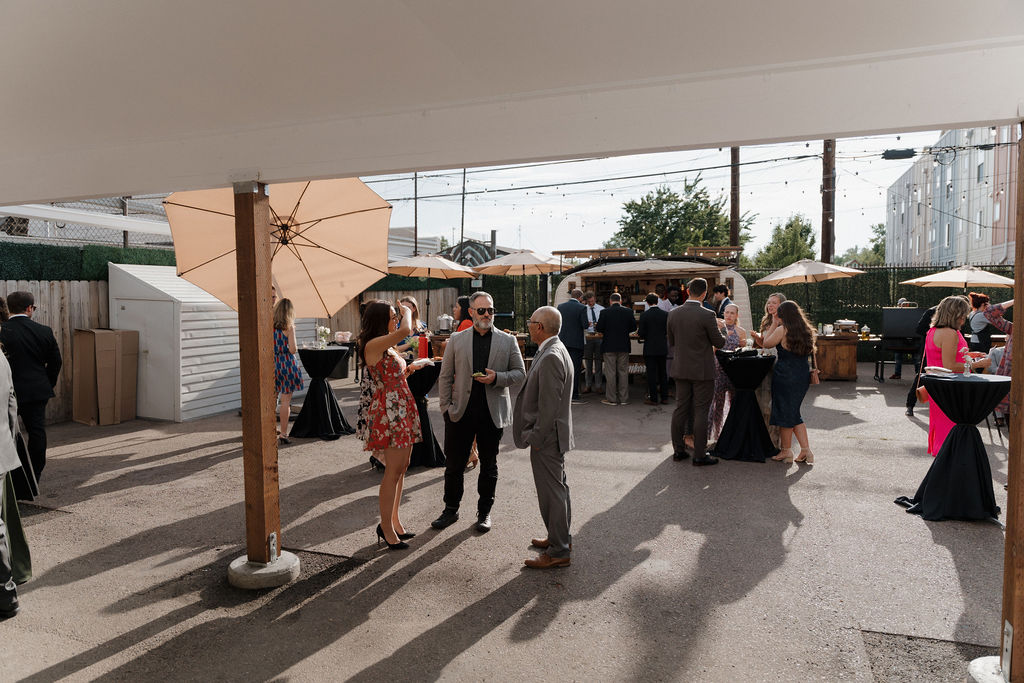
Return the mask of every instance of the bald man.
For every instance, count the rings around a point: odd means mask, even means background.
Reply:
[[[531,340],[539,345],[524,386],[517,398],[513,413],[513,439],[518,448],[530,447],[530,458],[541,514],[547,533],[545,537],[532,539],[531,544],[544,552],[537,557],[524,560],[529,568],[547,569],[570,566],[570,541],[571,506],[564,466],[564,454],[574,447],[571,407],[574,371],[573,361],[558,335],[563,321],[557,309],[547,306],[535,310],[528,323]]]

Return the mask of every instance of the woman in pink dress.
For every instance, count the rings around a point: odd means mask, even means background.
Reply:
[[[385,301],[378,300],[367,304],[363,312],[359,342],[364,365],[364,378],[367,407],[364,415],[361,395],[360,418],[357,424],[357,435],[365,441],[364,450],[372,451],[385,467],[379,490],[380,523],[376,528],[378,543],[382,540],[391,549],[404,549],[409,547],[405,540],[414,537],[415,533],[407,533],[399,518],[399,510],[405,474],[409,463],[412,447],[421,437],[418,411],[406,378],[420,366],[408,365],[393,347],[412,332],[411,310],[397,301],[395,307]]]
[[[929,330],[925,339],[925,366],[940,366],[956,372],[962,372],[964,368],[964,354],[969,346],[959,330],[963,327],[972,308],[965,297],[957,295],[944,298],[937,307]],[[939,451],[945,439],[955,423],[946,416],[934,402],[929,401],[929,431],[927,452],[934,457]],[[985,367],[990,361],[986,359],[973,366],[977,368]]]

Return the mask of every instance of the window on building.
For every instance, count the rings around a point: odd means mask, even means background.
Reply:
[[[982,229],[983,221],[984,217],[983,210],[979,210],[977,213],[975,229],[975,239],[980,239],[982,235]]]
[[[980,184],[984,182],[984,161],[983,159],[978,163],[977,170],[977,182]]]
[[[951,246],[951,225],[948,221],[945,225],[944,236],[944,244],[947,248]]]
[[[929,244],[934,244],[936,237],[936,230],[934,226],[929,227],[928,236],[928,240]]]
[[[919,256],[921,251],[921,237],[919,234],[916,241],[915,250],[915,256]]]
[[[922,204],[921,202],[917,202],[917,216],[921,216]]]
[[[957,233],[960,234],[963,232],[963,220],[960,216],[956,218],[957,229]]]
[[[1000,202],[995,202],[993,209],[993,223],[999,222],[1001,213],[1000,208]]]

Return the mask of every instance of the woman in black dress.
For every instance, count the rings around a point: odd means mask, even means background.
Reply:
[[[810,374],[809,358],[815,351],[815,333],[801,308],[791,300],[780,303],[773,320],[761,340],[761,345],[766,348],[778,347],[778,360],[774,366],[771,389],[772,401],[770,423],[779,427],[781,452],[772,459],[791,464],[794,460],[791,448],[794,433],[801,448],[799,455],[795,458],[796,462],[813,463],[814,456],[810,450],[806,427],[800,414],[800,406],[809,386]]]

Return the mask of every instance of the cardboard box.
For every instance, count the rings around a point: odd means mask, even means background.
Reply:
[[[135,418],[136,390],[139,350],[139,336],[137,330],[75,329],[73,340],[73,420],[84,424],[95,425],[111,425]]]

